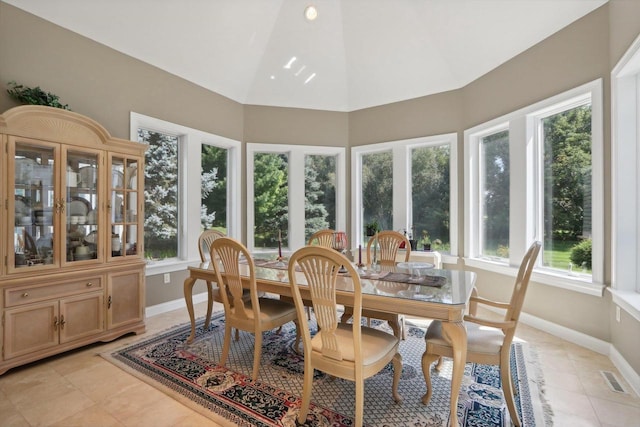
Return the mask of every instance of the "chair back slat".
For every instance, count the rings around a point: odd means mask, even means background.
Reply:
[[[377,233],[376,236],[368,241],[367,250],[367,260],[369,265],[373,260],[372,250],[377,250],[376,258],[380,265],[395,265],[398,251],[400,249],[401,243],[405,242],[405,262],[410,260],[411,248],[410,243],[407,237],[400,233],[392,230],[385,230]],[[375,249],[371,247],[377,242],[377,246]]]
[[[316,245],[329,248],[332,248],[334,236],[335,231],[331,229],[325,229],[314,232],[310,237],[308,241],[308,245]]]
[[[524,256],[519,268],[510,302],[510,306],[505,315],[505,320],[509,320],[518,322],[530,280],[531,275],[538,255],[541,248],[541,243],[538,241],[534,241],[528,249]]]
[[[218,237],[212,244],[210,248],[210,256],[216,272],[216,276],[221,290],[221,294],[226,313],[234,313],[234,316],[244,319],[250,319],[252,308],[246,306],[243,296],[243,284],[240,272],[240,261],[242,256],[245,259],[250,271],[250,285],[251,299],[253,310],[259,312],[257,293],[257,287],[255,282],[254,267],[254,263],[247,249],[239,242],[234,239],[227,237]],[[222,273],[226,275],[222,279]]]
[[[204,262],[210,260],[210,249],[211,245],[217,238],[226,236],[221,231],[210,229],[212,230],[206,230],[201,233],[198,240],[198,245],[201,261]]]
[[[340,320],[336,298],[337,285],[341,266],[345,267],[353,282],[353,294],[354,320],[352,325],[355,344],[354,353],[358,358],[361,353],[360,342],[361,327],[360,323],[361,315],[361,286],[358,274],[345,256],[331,249],[319,246],[306,246],[293,254],[289,262],[289,275],[299,318],[306,316],[300,314],[304,308],[298,285],[299,280],[295,267],[298,266],[304,275],[309,290],[322,344],[322,356],[337,360],[342,360],[342,351],[336,338],[336,330]],[[303,341],[310,340],[309,327],[302,327]]]

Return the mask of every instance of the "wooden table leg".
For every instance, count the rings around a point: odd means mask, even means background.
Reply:
[[[187,339],[187,343],[191,343],[195,337],[195,318],[193,302],[192,297],[192,291],[196,278],[189,276],[184,282],[184,292],[185,300],[190,319],[191,325],[191,333]]]
[[[467,350],[467,336],[465,327],[462,322],[444,322],[443,320],[442,325],[444,337],[451,343],[453,350],[453,368],[451,384],[450,409],[450,427],[458,427],[457,406],[459,393],[464,373]]]

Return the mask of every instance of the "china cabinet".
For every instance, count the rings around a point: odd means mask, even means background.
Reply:
[[[79,114],[51,107],[21,106],[6,111],[0,118],[0,193],[2,214],[0,218],[0,305],[2,316],[0,374],[13,367],[97,341],[106,341],[131,332],[144,332],[144,316],[143,201],[143,169],[145,144],[113,138],[99,123]]]

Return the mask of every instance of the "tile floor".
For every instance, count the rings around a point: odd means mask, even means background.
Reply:
[[[0,426],[136,426],[214,426],[218,425],[104,360],[99,354],[125,345],[142,337],[129,335],[112,342],[96,344],[28,365],[10,370],[0,377]],[[640,426],[640,398],[634,394],[608,358],[525,325],[520,324],[517,335],[530,343],[537,349],[546,380],[546,396],[554,412],[553,420],[555,426],[605,427]],[[188,321],[187,310],[183,308],[146,319],[148,335]],[[600,373],[601,369],[614,372],[629,393],[623,394],[611,391]],[[206,304],[197,304],[196,309],[197,316],[204,316]]]

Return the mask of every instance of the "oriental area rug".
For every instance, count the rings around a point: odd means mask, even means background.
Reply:
[[[222,313],[213,319],[209,328],[203,331],[203,319],[198,320],[196,339],[190,344],[185,344],[191,328],[186,323],[112,353],[102,355],[106,359],[216,422],[245,426],[294,426],[301,400],[303,373],[303,354],[294,351],[295,327],[293,323],[284,326],[282,330],[265,332],[259,378],[255,382],[251,380],[254,336],[241,330],[239,341],[233,339],[226,367],[217,364],[220,358],[224,333],[224,317]],[[426,389],[421,367],[421,357],[424,350],[424,328],[408,326],[407,339],[400,343],[403,367],[399,390],[403,401],[398,405],[391,397],[392,367],[388,366],[375,376],[365,380],[364,423],[369,426],[385,426],[443,427],[448,425],[451,367],[451,361],[446,359],[440,372],[432,371],[434,392],[429,405],[422,405],[421,399]],[[461,425],[471,427],[512,426],[502,395],[498,367],[467,363],[457,409]],[[512,345],[512,371],[517,390],[516,403],[524,427],[551,425],[542,391],[543,379],[535,361],[535,354],[527,344],[518,342]],[[354,382],[331,377],[315,370],[311,406],[306,426],[353,426]],[[386,324],[377,323],[377,327],[387,328]],[[315,330],[313,318],[309,326]]]

